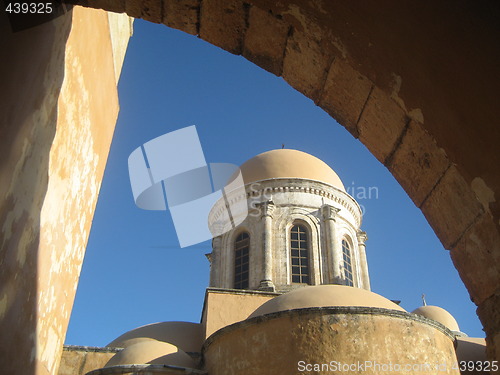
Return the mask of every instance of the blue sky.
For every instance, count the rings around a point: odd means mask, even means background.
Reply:
[[[120,112],[89,240],[66,341],[70,345],[103,346],[126,331],[145,324],[175,320],[199,322],[205,289],[208,285],[209,264],[204,254],[211,252],[210,242],[180,249],[169,213],[164,211],[145,211],[135,207],[129,180],[127,159],[133,150],[150,140],[171,131],[196,124],[207,162],[240,164],[258,153],[284,146],[307,152],[323,160],[336,171],[349,191],[359,198],[362,190],[372,187],[372,198],[358,200],[365,210],[362,228],[368,233],[367,254],[373,291],[391,299],[401,300],[401,306],[409,311],[421,306],[421,294],[426,293],[427,303],[445,308],[455,316],[462,330],[470,336],[485,337],[474,306],[449,257],[423,216],[385,167],[378,162],[363,145],[310,100],[290,87],[284,80],[268,73],[239,56],[232,55],[197,38],[163,26],[136,20],[119,83]]]

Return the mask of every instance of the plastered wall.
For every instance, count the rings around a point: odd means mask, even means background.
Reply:
[[[107,12],[100,10],[76,8],[53,21],[23,31],[13,32],[4,14],[0,15],[2,31],[1,48],[6,57],[1,59],[2,93],[0,112],[1,145],[0,194],[0,366],[3,374],[54,374],[57,370],[96,203],[119,108],[117,90],[117,81],[128,40],[131,34],[131,21],[126,15],[115,17],[110,24]]]

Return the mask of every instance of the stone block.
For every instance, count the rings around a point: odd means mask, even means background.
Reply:
[[[143,0],[141,16],[142,19],[155,23],[162,23],[162,0]]]
[[[500,360],[500,287],[494,294],[482,302],[477,309],[477,313],[483,325],[486,334],[487,352],[487,356],[489,360]],[[499,371],[494,373],[500,373]]]
[[[58,372],[58,375],[67,375],[80,374],[80,370],[85,360],[86,352],[81,351],[69,350],[63,350],[60,364]]]
[[[249,60],[266,70],[278,76],[281,75],[283,64],[283,57],[288,35],[289,27],[284,21],[256,7],[252,7],[249,12],[248,28],[245,37],[243,55]]]
[[[199,17],[200,9],[200,0],[163,0],[163,23],[168,26],[185,32],[194,35],[198,34]]]
[[[110,12],[120,13],[124,13],[126,11],[125,8],[125,0],[98,0],[96,1],[90,1],[88,2],[91,7],[103,9]]]
[[[500,358],[500,332],[499,332],[492,337],[489,347],[487,347],[487,359],[488,357],[490,361],[496,360],[497,362]],[[496,375],[500,374],[500,365],[498,370],[494,372],[489,373],[491,374]]]
[[[248,7],[243,2],[236,0],[203,0],[200,11],[200,38],[229,52],[235,54],[242,54],[244,36],[246,29]]]
[[[380,88],[374,87],[362,113],[358,124],[359,138],[364,145],[369,149],[376,158],[384,164],[395,148],[406,125],[407,120],[405,111],[384,92]]]
[[[82,375],[86,374],[91,371],[104,367],[109,360],[117,353],[113,352],[97,352],[99,351],[94,352],[90,351],[86,353],[86,359],[81,372]]]
[[[141,18],[142,14],[142,9],[143,1],[141,0],[126,0],[125,9],[127,14],[131,17],[137,18]]]
[[[467,288],[474,303],[479,304],[495,292],[500,283],[500,236],[490,215],[486,214],[472,226],[460,240],[450,253],[452,260]]]
[[[422,211],[436,234],[446,249],[450,249],[460,238],[466,230],[483,211],[482,206],[467,183],[453,164],[446,172],[429,196],[421,206]]]
[[[332,50],[325,48],[314,38],[303,32],[294,29],[288,39],[283,64],[283,78],[294,88],[316,102],[319,98],[320,94],[322,90],[331,64],[334,56]]]
[[[371,90],[373,84],[370,80],[352,68],[347,61],[337,58],[334,61],[329,71],[321,97],[318,104],[333,117],[351,133],[357,138],[359,134],[357,127],[357,123]]]
[[[65,0],[63,3],[76,5],[85,7],[89,7],[97,9],[102,9],[110,12],[121,13],[126,12],[125,5],[126,0]]]
[[[411,120],[399,146],[395,152],[388,167],[391,172],[408,194],[418,208],[420,207],[423,201],[429,194],[450,164],[449,160],[443,149],[438,147],[433,137],[428,134],[422,124]]]

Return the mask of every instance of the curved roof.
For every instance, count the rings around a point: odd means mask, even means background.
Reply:
[[[276,312],[303,308],[318,307],[348,307],[352,306],[359,307],[371,307],[405,311],[403,308],[389,300],[377,294],[363,289],[338,285],[320,285],[316,286],[310,286],[297,289],[272,299],[263,304],[250,315],[249,318]]]
[[[245,184],[275,178],[300,178],[320,181],[333,186],[345,192],[344,185],[337,174],[323,161],[307,153],[301,151],[290,149],[277,149],[262,153],[250,159],[242,164],[240,168]]]
[[[199,323],[183,322],[174,321],[172,322],[164,322],[151,324],[139,327],[125,333],[107,345],[109,347],[126,347],[132,343],[134,343],[134,339],[139,338],[149,338],[170,343],[178,347],[182,350],[188,352],[200,352],[204,337],[203,327]]]
[[[175,346],[167,343],[151,339],[142,339],[135,342],[116,354],[106,363],[105,367],[129,364],[157,364],[178,366],[191,368],[195,368],[196,366],[195,362],[184,352],[180,350]]]
[[[420,315],[436,321],[442,324],[452,331],[461,332],[458,324],[454,317],[447,311],[441,307],[428,305],[426,306],[422,306],[412,311],[412,313]]]

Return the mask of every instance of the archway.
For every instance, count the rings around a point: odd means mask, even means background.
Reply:
[[[478,308],[478,313],[486,330],[490,357],[499,358],[500,337],[498,276],[500,251],[499,222],[500,207],[494,195],[500,193],[500,184],[497,168],[500,156],[497,150],[499,131],[494,125],[496,118],[496,88],[499,82],[497,68],[500,47],[495,42],[498,35],[498,26],[495,22],[499,7],[493,4],[472,6],[447,2],[430,5],[415,4],[411,6],[388,2],[358,6],[298,0],[287,5],[258,0],[248,2],[209,0],[184,2],[168,1],[112,1],[76,2],[77,4],[122,13],[183,30],[233,53],[240,54],[267,70],[282,77],[292,86],[317,103],[364,143],[377,159],[387,166],[426,217],[445,247],[450,250],[453,261]]]
[[[499,164],[500,155],[488,139],[498,139],[499,132],[494,126],[494,94],[498,75],[495,68],[499,52],[493,41],[499,31],[493,16],[499,7],[492,4],[470,8],[466,4],[402,5],[391,2],[358,6],[298,0],[285,5],[259,0],[246,2],[209,0],[184,2],[166,1],[129,1],[111,4],[107,1],[94,1],[90,6],[116,12],[126,12],[129,16],[167,25],[195,35],[234,54],[240,54],[270,72],[282,77],[291,85],[333,116],[367,147],[392,173],[426,217],[446,249],[450,249],[452,259],[478,308],[478,313],[485,327],[491,357],[495,353],[494,342],[499,339],[497,313],[500,240],[498,229],[499,206],[494,197],[500,182],[494,166]],[[480,94],[481,100],[472,100],[469,93]],[[464,50],[473,58],[463,59]],[[453,17],[447,17],[450,8],[454,9]],[[481,64],[481,70],[474,69],[475,64]],[[85,7],[91,4],[76,1]],[[474,127],[479,122],[484,126]]]

